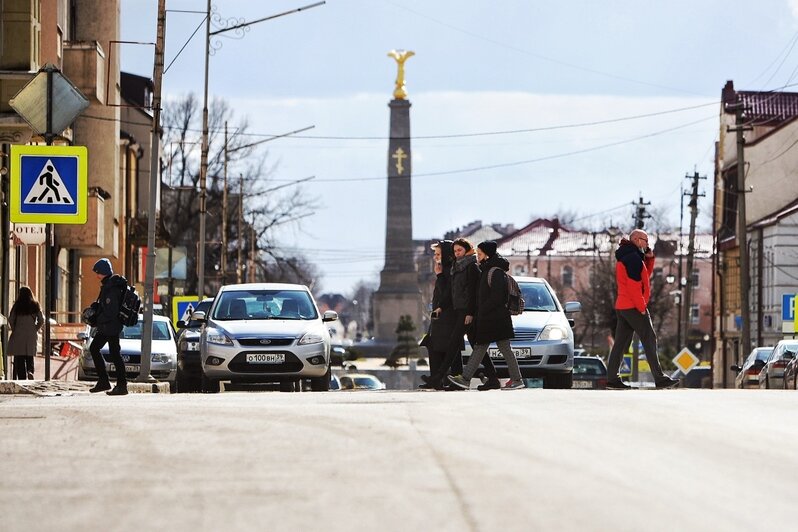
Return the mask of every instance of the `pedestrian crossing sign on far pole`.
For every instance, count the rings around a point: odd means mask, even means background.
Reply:
[[[87,182],[87,148],[82,146],[12,145],[10,167],[10,221],[16,223],[85,224],[87,220],[88,187]]]

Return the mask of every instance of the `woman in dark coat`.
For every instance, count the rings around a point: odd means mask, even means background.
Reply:
[[[445,359],[451,337],[455,324],[455,313],[452,302],[451,279],[451,267],[454,261],[454,255],[451,240],[442,240],[433,246],[436,278],[433,292],[431,322],[426,346],[429,353],[430,373],[435,374],[439,372],[442,363]],[[443,389],[443,382],[439,379],[437,382],[420,384],[419,389]]]
[[[489,345],[495,341],[506,362],[510,378],[504,389],[515,389],[525,387],[517,360],[511,349],[510,340],[514,337],[514,333],[511,316],[506,304],[508,296],[506,273],[509,269],[509,262],[497,253],[497,244],[493,241],[486,241],[478,244],[477,255],[480,264],[481,274],[477,297],[477,310],[473,352],[462,375],[448,378],[453,384],[468,389],[471,380],[487,352]],[[493,375],[485,384],[498,389],[498,379]]]
[[[19,290],[19,294],[10,312],[8,322],[12,330],[8,345],[8,352],[14,357],[13,376],[14,380],[21,380],[34,379],[34,357],[38,348],[38,334],[44,324],[44,317],[40,305],[34,297],[29,287],[23,285]]]

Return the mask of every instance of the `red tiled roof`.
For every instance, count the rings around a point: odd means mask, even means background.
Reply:
[[[750,108],[746,111],[747,119],[755,124],[765,124],[774,125],[798,116],[798,93],[792,92],[762,91],[735,91],[732,82],[728,81],[722,92],[722,100],[727,113],[734,113],[725,106],[737,103],[738,96],[745,107]]]

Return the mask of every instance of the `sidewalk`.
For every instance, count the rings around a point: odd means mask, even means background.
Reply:
[[[87,381],[57,380],[0,380],[0,395],[26,395],[45,396],[90,395],[89,389],[94,386],[95,382]],[[128,393],[170,393],[170,386],[168,382],[161,382],[145,383],[128,381]]]

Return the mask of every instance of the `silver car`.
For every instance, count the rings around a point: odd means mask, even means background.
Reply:
[[[784,389],[783,383],[784,371],[790,360],[795,357],[798,352],[798,340],[780,340],[773,349],[768,358],[758,377],[759,387],[766,389]]]
[[[161,381],[168,381],[174,391],[177,366],[177,348],[175,331],[169,318],[153,314],[151,353],[151,364],[150,375]],[[144,317],[140,314],[138,323],[133,326],[125,326],[120,334],[120,352],[125,365],[127,379],[133,379],[139,376],[142,346],[142,333]],[[83,336],[86,340],[79,362],[78,373],[78,380],[97,380],[98,376],[89,350],[92,340],[90,327]],[[116,378],[115,367],[108,361],[109,349],[107,344],[99,351],[105,359],[108,372],[112,379]]]
[[[220,381],[229,381],[234,384],[277,382],[288,386],[309,378],[313,391],[330,390],[330,335],[326,322],[337,320],[337,312],[327,310],[322,317],[308,288],[304,285],[273,283],[255,283],[223,286],[219,291],[208,313],[196,312],[191,317],[204,322],[200,337],[200,350],[203,392],[219,392]]]
[[[534,277],[514,277],[521,290],[525,303],[524,313],[512,317],[515,336],[511,341],[511,346],[518,362],[524,378],[535,377],[542,377],[546,388],[572,388],[574,357],[574,341],[571,321],[566,314],[581,311],[581,304],[577,302],[569,302],[563,307],[558,300],[554,291],[545,279]],[[488,353],[500,376],[507,376],[507,367],[494,342],[489,348]],[[466,344],[466,351],[470,356],[470,347]]]

